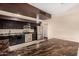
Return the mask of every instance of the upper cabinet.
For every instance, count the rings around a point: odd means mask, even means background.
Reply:
[[[2,10],[14,13],[19,14],[26,16],[27,16],[31,17],[36,18],[37,14],[39,14],[39,19],[45,20],[51,18],[51,15],[50,14],[43,11],[29,4],[25,3],[0,3],[0,10]]]

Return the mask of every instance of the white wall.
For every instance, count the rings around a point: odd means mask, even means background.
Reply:
[[[67,11],[64,15],[60,16],[52,16],[52,20],[51,18],[48,22],[48,37],[49,39],[54,38],[59,38],[60,39],[72,41],[79,42],[79,7],[77,6]]]

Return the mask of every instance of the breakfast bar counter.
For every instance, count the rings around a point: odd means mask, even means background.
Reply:
[[[33,44],[22,48],[14,51],[8,52],[10,53],[7,55],[12,56],[14,55],[15,56],[19,56],[17,55],[22,56],[77,56],[78,47],[79,43],[74,42],[70,41],[63,40],[54,38],[52,39],[51,39],[41,42],[37,44]]]

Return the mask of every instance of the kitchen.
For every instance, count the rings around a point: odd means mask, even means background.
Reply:
[[[30,41],[32,43],[29,45],[33,44],[38,43],[34,41],[38,41],[39,42],[44,40],[44,38],[48,38],[44,36],[44,34],[43,29],[44,31],[43,26],[44,28],[43,24],[44,26],[43,21],[43,20],[47,19],[51,18],[51,15],[37,8],[32,6],[33,5],[27,4],[19,4],[15,3],[13,4],[3,3],[5,4],[0,4],[0,44],[2,44],[3,44],[3,46],[1,45],[1,50],[2,48],[1,52],[2,51],[6,49],[4,48],[9,48],[5,50],[8,50],[11,51],[19,49],[25,46],[27,46],[27,43],[28,45]],[[41,18],[42,20],[40,20]],[[36,43],[33,43],[34,42]]]
[[[78,33],[78,27],[74,27],[78,25],[78,18],[77,20],[79,13],[76,12],[77,14],[74,13],[74,8],[76,9],[77,12],[78,9],[75,8],[77,5],[78,4],[66,4],[58,3],[60,4],[48,3],[42,3],[44,4],[40,3],[3,3],[1,4],[0,2],[0,55],[3,56],[77,56],[78,54],[79,43],[77,42],[79,41],[78,38],[79,37],[77,31]],[[72,22],[70,21],[73,20]],[[72,7],[73,5],[73,9]],[[67,11],[65,11],[66,9]],[[77,16],[75,16],[76,14]],[[73,15],[73,19],[72,17]],[[64,12],[64,15],[63,13]],[[66,15],[65,13],[66,12]],[[76,31],[73,31],[74,30]]]

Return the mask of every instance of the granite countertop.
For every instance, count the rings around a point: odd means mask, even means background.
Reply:
[[[1,34],[0,35],[1,36],[6,36],[17,35],[22,35],[24,33],[3,33]]]
[[[6,54],[10,56],[11,54],[13,56],[14,55],[18,56],[16,55],[27,56],[76,56],[77,55],[78,47],[79,43],[74,42],[70,41],[63,40],[54,38],[47,41],[44,41],[38,44],[34,44],[23,48],[21,49],[17,49],[19,50],[8,52],[10,53]]]
[[[0,33],[0,37],[3,36],[10,36],[21,35],[32,33],[33,32],[25,32],[21,33]]]

